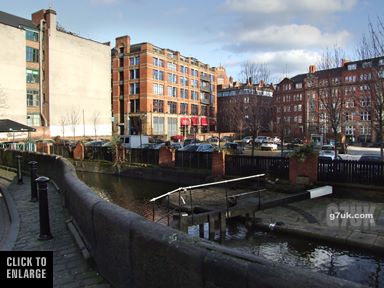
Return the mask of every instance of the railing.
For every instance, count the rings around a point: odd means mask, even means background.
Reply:
[[[176,151],[175,154],[175,166],[181,168],[185,168],[206,169],[211,169],[212,163],[212,153],[210,152],[200,152],[180,151]]]
[[[333,182],[352,183],[364,184],[373,185],[384,185],[384,162],[361,161],[351,160],[333,160],[319,159],[318,164],[318,180],[321,181]]]
[[[228,175],[241,176],[250,175],[258,173],[266,173],[274,177],[278,177],[284,179],[289,179],[289,158],[279,157],[256,156],[230,155],[226,155],[225,170],[225,174]]]
[[[125,161],[129,162],[130,163],[141,163],[152,164],[157,165],[159,162],[159,149],[137,149],[133,148],[131,149],[125,149]]]

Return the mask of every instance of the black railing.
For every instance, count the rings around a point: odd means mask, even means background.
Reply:
[[[318,164],[318,180],[321,181],[333,182],[348,183],[366,184],[371,185],[384,185],[384,162],[361,161],[351,160],[331,160],[319,159]]]
[[[252,175],[256,174],[265,173],[277,178],[288,179],[289,177],[289,158],[279,157],[253,156],[233,155],[226,155],[226,161],[225,165],[226,175],[241,176]]]
[[[212,163],[212,153],[210,152],[200,152],[180,151],[176,151],[175,158],[175,166],[181,168],[185,168],[206,169],[211,169]]]
[[[131,149],[125,149],[125,161],[129,162],[130,163],[139,163],[152,164],[157,165],[159,162],[159,149],[137,149],[133,148]]]

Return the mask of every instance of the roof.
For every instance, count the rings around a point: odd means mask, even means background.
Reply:
[[[23,18],[7,13],[0,11],[0,23],[18,28],[22,27],[26,27],[36,29],[38,29],[36,25],[30,20]]]
[[[0,132],[35,132],[36,130],[36,129],[17,122],[7,119],[0,119]]]
[[[299,74],[291,78],[291,79],[294,83],[298,83],[303,82],[307,75],[307,73],[303,74]]]

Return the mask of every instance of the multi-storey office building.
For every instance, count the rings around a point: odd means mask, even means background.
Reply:
[[[324,140],[333,138],[333,125],[341,137],[345,136],[349,142],[375,142],[379,140],[379,115],[384,112],[383,92],[384,66],[384,57],[362,60],[351,62],[343,61],[340,67],[325,70],[317,71],[315,65],[310,65],[308,73],[298,75],[292,78],[285,78],[278,85],[274,94],[275,122],[276,129],[284,129],[286,135],[308,139],[314,134],[322,135]]]
[[[63,136],[67,137],[80,136],[111,135],[110,82],[110,49],[109,44],[104,44],[80,37],[56,25],[56,12],[51,9],[37,12],[32,15],[32,20],[25,19],[0,11],[0,40],[3,44],[0,49],[0,75],[2,80],[0,85],[0,113],[2,118],[8,118],[37,128],[36,136],[43,137]]]
[[[129,35],[116,38],[116,43],[112,53],[112,107],[114,123],[113,127],[114,133],[123,134],[136,134],[140,133],[168,138],[174,135],[187,135],[191,133],[202,133],[216,130],[216,82],[215,69],[191,57],[184,57],[179,52],[168,49],[163,49],[149,43],[131,44]]]
[[[266,85],[262,80],[260,83],[256,84],[249,83],[243,84],[231,82],[228,87],[218,86],[218,118],[218,132],[237,132],[242,135],[250,133],[250,125],[253,126],[255,122],[259,122],[260,126],[260,132],[270,132],[271,125],[273,118],[271,107],[272,107],[272,99],[274,88],[272,84]]]

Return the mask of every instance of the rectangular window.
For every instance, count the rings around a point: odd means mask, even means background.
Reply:
[[[154,57],[153,58],[153,65],[155,66],[164,67],[164,63],[162,59]]]
[[[40,105],[39,96],[39,91],[35,90],[27,90],[27,106],[38,106]]]
[[[177,131],[177,118],[171,117],[169,117],[168,120],[168,131],[167,135],[169,136],[173,136],[177,134],[178,134]]]
[[[163,135],[164,133],[164,117],[155,117],[157,116],[153,117],[153,133],[156,135]]]
[[[176,84],[177,82],[177,75],[169,73],[168,72],[168,77],[167,79],[169,83],[173,83]]]
[[[371,117],[369,112],[368,111],[364,111],[360,113],[361,120],[363,121],[367,121],[371,120]]]
[[[26,82],[29,83],[39,83],[39,71],[37,70],[26,69]]]
[[[132,99],[134,100],[130,100],[130,112],[132,113],[136,113],[140,111],[140,99]]]
[[[188,99],[188,90],[186,89],[181,88],[180,91],[180,98],[187,99]]]
[[[28,40],[35,41],[35,42],[39,41],[39,33],[35,31],[30,30],[26,30],[26,39]]]
[[[191,91],[191,99],[194,100],[198,100],[198,92],[196,91]]]
[[[26,61],[29,62],[33,62],[37,63],[39,60],[39,50],[31,47],[26,46]]]
[[[130,72],[130,79],[139,79],[140,77],[140,69],[131,69]]]
[[[38,113],[27,113],[27,125],[30,126],[41,126],[41,121],[40,114]]]
[[[154,83],[153,86],[153,94],[156,95],[164,95],[164,86],[162,84],[158,84]]]
[[[139,83],[131,83],[130,86],[130,95],[135,95],[140,93],[140,87]]]
[[[177,109],[177,104],[176,102],[168,101],[168,112],[171,114],[176,114],[177,112],[176,113]]]
[[[175,87],[168,86],[168,96],[175,97],[177,97],[177,88]]]
[[[192,104],[191,107],[191,115],[198,115],[198,105]]]
[[[198,71],[192,68],[191,71],[191,75],[195,77],[199,76],[198,75]]]
[[[208,116],[208,106],[204,105],[202,105],[201,108],[201,115],[204,116]]]
[[[192,79],[191,80],[191,86],[195,88],[198,88],[198,80]]]
[[[153,79],[156,80],[164,81],[164,72],[159,70],[153,70]]]
[[[347,67],[347,68],[349,71],[354,70],[356,70],[357,66],[357,64],[349,64]]]
[[[164,112],[164,102],[165,101],[161,100],[154,99],[153,102],[153,112],[157,112],[162,113]]]
[[[139,65],[140,63],[140,56],[133,56],[135,57],[130,57],[130,65],[132,66]]]
[[[180,114],[188,114],[188,103],[180,103]]]
[[[350,135],[350,136],[354,135],[354,127],[352,126],[347,126],[346,125],[345,130],[346,135]]]
[[[371,135],[371,127],[364,126],[360,126],[360,135]]]
[[[169,62],[167,63],[167,67],[169,70],[176,71],[177,69],[176,68],[176,64],[172,63],[173,62]]]

